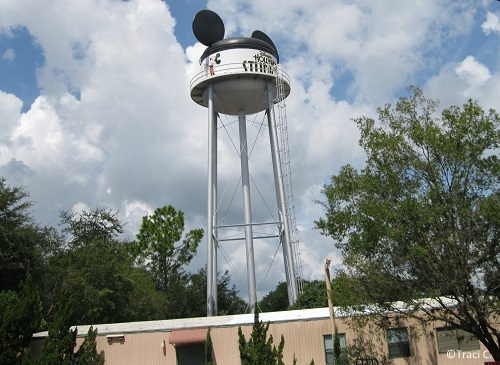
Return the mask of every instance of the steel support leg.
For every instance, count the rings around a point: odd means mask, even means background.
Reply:
[[[214,197],[216,190],[216,175],[215,177],[217,158],[217,153],[214,139],[216,142],[216,115],[213,106],[213,86],[209,84],[208,97],[208,117],[209,121],[208,132],[208,185],[207,234],[207,316],[213,316],[215,313],[214,308],[214,304],[216,300],[216,295],[214,295],[214,282],[213,278],[215,245],[214,222],[215,202]]]
[[[280,213],[280,218],[282,222],[281,242],[283,251],[285,271],[287,283],[289,302],[290,306],[294,303],[297,297],[297,285],[295,275],[295,270],[290,239],[290,230],[288,217],[286,207],[286,203],[282,169],[280,156],[276,122],[273,105],[272,83],[268,81],[268,97],[269,107],[267,113],[272,159],[278,207]]]
[[[240,153],[242,184],[245,233],[248,284],[250,312],[254,312],[257,300],[256,291],[255,266],[254,259],[253,236],[251,207],[249,169],[248,164],[247,132],[246,130],[246,119],[244,110],[240,110],[238,115],[239,123]]]

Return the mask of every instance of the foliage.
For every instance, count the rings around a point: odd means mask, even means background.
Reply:
[[[206,268],[201,268],[196,273],[188,274],[189,282],[186,288],[187,305],[186,308],[188,312],[184,314],[187,317],[201,317],[206,316],[206,287],[207,283]],[[218,315],[240,314],[245,312],[246,304],[238,295],[235,285],[230,287],[230,276],[228,271],[226,270],[223,275],[218,272],[217,283]]]
[[[269,292],[258,304],[260,311],[265,312],[278,311],[314,308],[327,307],[327,302],[326,287],[324,281],[316,280],[304,282],[303,291],[298,296],[296,302],[289,307],[287,283],[285,282],[280,282],[277,286],[275,290]]]
[[[79,365],[104,365],[104,358],[103,354],[98,354],[97,352],[96,343],[97,329],[93,330],[93,326],[91,326],[82,344],[76,353],[76,363]]]
[[[50,365],[57,364],[70,365],[74,360],[74,355],[73,351],[76,344],[77,330],[71,330],[71,326],[74,316],[73,308],[74,304],[72,300],[68,300],[61,297],[57,304],[57,308],[56,315],[53,322],[49,326],[48,336],[44,341],[41,354],[37,361],[37,365]]]
[[[347,355],[348,359],[376,359],[379,365],[392,365],[393,361],[386,355],[384,350],[380,348],[380,344],[374,344],[373,339],[368,339],[365,335],[360,335],[353,339],[353,343],[347,346]]]
[[[258,307],[261,312],[267,312],[280,311],[287,310],[289,305],[287,282],[280,282],[275,289],[266,294],[258,304]]]
[[[63,232],[67,234],[68,241],[70,248],[79,248],[97,244],[104,245],[112,243],[123,231],[123,224],[118,218],[117,213],[108,208],[102,207],[98,207],[95,209],[88,210],[86,209],[79,213],[75,212],[65,211],[61,212],[61,224],[64,225]]]
[[[211,332],[210,327],[207,332],[207,336],[205,344],[205,365],[213,365],[214,359],[213,349],[213,345],[211,336]]]
[[[185,228],[184,217],[184,213],[169,205],[156,209],[153,215],[149,216],[143,217],[141,228],[137,237],[138,241],[129,247],[135,255],[143,258],[147,264],[154,276],[158,286],[166,295],[169,300],[170,288],[173,278],[179,278],[182,266],[188,264],[192,259],[203,236],[203,229],[195,229],[190,231],[183,237],[183,233]]]
[[[74,303],[71,298],[61,297],[57,304],[57,311],[54,320],[49,326],[49,333],[47,338],[45,338],[40,357],[32,362],[36,365],[52,365],[56,364],[67,365],[79,364],[86,365],[104,365],[104,355],[97,354],[96,345],[96,341],[97,331],[91,326],[80,348],[75,352],[77,333],[77,328],[71,330],[71,324],[74,320]]]
[[[118,236],[123,230],[123,225],[114,212],[106,208],[97,208],[92,210],[75,213],[63,212],[61,216],[67,244],[60,247],[59,251],[48,258],[48,264],[43,277],[43,291],[46,317],[49,321],[53,318],[55,309],[53,305],[63,292],[70,296],[79,304],[75,309],[74,317],[77,323],[107,323],[162,318],[164,303],[163,296],[156,291],[151,276],[143,269],[133,267],[133,261],[124,251],[125,242],[121,241]]]
[[[340,339],[338,331],[338,327],[335,325],[333,341],[333,349],[335,365],[340,365],[341,350],[340,343]]]
[[[13,290],[17,291],[21,282],[25,281],[28,274],[37,280],[42,269],[43,259],[43,253],[48,249],[52,242],[54,231],[53,229],[39,227],[30,215],[30,209],[34,203],[26,200],[29,196],[23,187],[12,187],[8,186],[4,177],[0,177],[0,290]]]
[[[271,334],[267,339],[269,324],[268,322],[265,326],[259,319],[258,311],[256,311],[254,315],[254,322],[249,341],[247,342],[242,332],[241,327],[238,327],[239,347],[241,361],[242,365],[250,365],[259,364],[264,365],[283,364],[282,359],[283,356],[284,340],[283,335],[277,348],[273,343],[273,338]]]
[[[353,336],[351,343],[346,343],[345,357],[340,357],[340,364],[354,364],[357,359],[373,359],[377,360],[379,365],[393,365],[394,361],[388,356],[387,352],[386,329],[390,327],[401,327],[401,323],[397,317],[390,318],[374,316],[351,316],[347,321],[347,326],[351,329]],[[412,326],[412,330],[416,329]]]
[[[245,313],[245,312],[248,307],[247,303],[242,299],[238,295],[239,292],[234,284],[230,288],[230,282],[231,278],[227,269],[222,276],[218,272],[217,285],[218,311],[218,315],[225,315]]]
[[[400,98],[393,109],[390,104],[378,109],[379,127],[372,118],[363,117],[355,120],[361,132],[360,143],[367,155],[365,168],[357,170],[347,164],[324,188],[326,214],[315,223],[322,233],[332,237],[341,251],[349,275],[357,280],[365,297],[384,310],[399,310],[389,303],[399,300],[423,314],[421,318],[427,320],[440,320],[474,334],[485,346],[496,360],[500,360],[499,328],[500,242],[500,160],[497,153],[500,143],[500,117],[493,109],[486,113],[476,102],[468,101],[462,108],[454,106],[443,110],[439,119],[434,116],[438,105],[435,101],[426,99],[419,88],[410,88],[411,96]],[[433,298],[432,305],[420,298]]]
[[[33,204],[25,200],[29,195],[22,187],[16,187],[12,188],[7,185],[4,177],[0,177],[0,267],[2,271],[7,269],[7,263],[18,261],[23,261],[24,257],[27,253],[22,246],[23,234],[24,229],[31,226],[32,220],[29,215],[28,210]]]
[[[143,268],[137,267],[128,267],[125,271],[125,279],[131,283],[130,291],[126,294],[126,307],[124,310],[123,317],[120,321],[130,322],[139,321],[145,321],[163,319],[167,302],[163,293],[156,289],[154,279],[149,271]]]
[[[247,342],[239,325],[238,330],[238,340],[241,363],[243,365],[252,365],[256,364],[263,365],[285,365],[283,361],[283,353],[285,341],[282,334],[277,348],[273,343],[273,338],[271,334],[267,339],[267,334],[270,323],[264,324],[259,319],[259,312],[256,310],[254,314],[254,322],[250,338]],[[297,360],[294,352],[292,364],[296,365]],[[309,365],[314,365],[314,360],[312,359]]]
[[[326,285],[324,281],[318,280],[314,280],[309,282],[304,282],[303,292],[298,296],[296,302],[289,309],[298,309],[319,308],[328,306],[328,300],[327,296]]]
[[[70,331],[70,326],[79,323],[107,323],[165,319],[165,312],[171,318],[205,316],[206,274],[204,268],[193,274],[184,271],[183,266],[190,262],[203,235],[203,230],[193,230],[184,235],[184,215],[171,207],[159,208],[155,217],[158,227],[153,224],[153,220],[146,217],[141,236],[146,243],[148,238],[163,237],[167,241],[155,242],[143,250],[139,243],[123,240],[123,225],[116,212],[104,207],[75,212],[61,212],[61,233],[50,227],[39,227],[30,216],[31,202],[27,201],[29,194],[21,187],[8,187],[5,178],[0,177],[0,364],[28,364],[31,360],[28,345],[34,332],[46,329],[49,323],[49,334],[41,357],[35,363],[50,364],[74,362],[99,364],[101,360],[94,350],[96,331],[90,330],[80,350],[74,352],[76,331]],[[220,314],[244,313],[246,306],[234,285],[230,286],[230,277],[227,271],[217,279]],[[166,297],[154,268],[161,268],[161,262],[146,265],[144,260],[162,256],[170,265],[169,286],[175,295]]]
[[[11,365],[20,364],[29,357],[29,345],[33,333],[41,329],[42,321],[42,305],[32,279],[29,277],[27,281],[22,284],[20,292],[6,291],[0,292],[0,364]]]
[[[350,275],[342,270],[338,270],[335,276],[332,280],[332,289],[331,293],[333,305],[341,307],[348,312],[352,308],[359,310],[366,304],[370,302],[370,299],[356,277]]]

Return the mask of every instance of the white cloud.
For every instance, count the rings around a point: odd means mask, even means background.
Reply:
[[[19,98],[12,94],[6,93],[0,90],[0,119],[2,122],[2,127],[0,130],[0,146],[3,144],[10,144],[10,135],[13,129],[17,124],[19,120],[22,106],[22,102]],[[5,155],[2,153],[0,156],[0,162],[5,159]]]
[[[8,62],[12,62],[15,58],[16,56],[15,52],[12,48],[8,48],[4,53],[2,57],[2,59],[8,61]]]
[[[500,34],[500,19],[499,15],[488,11],[487,16],[485,21],[481,26],[485,34],[489,35],[493,33],[497,33]]]
[[[76,214],[81,214],[84,212],[88,212],[90,208],[89,207],[88,205],[82,202],[77,202],[79,203],[74,204],[71,210],[73,212]]]
[[[138,233],[142,223],[142,218],[146,216],[152,215],[154,213],[154,209],[146,203],[139,201],[125,201],[123,210],[125,218],[128,223],[125,228],[129,236],[133,238]]]
[[[500,74],[496,72],[487,77],[489,71],[483,69],[484,66],[478,63],[478,68],[473,67],[465,67],[463,63],[458,64],[454,63],[449,63],[444,65],[438,74],[429,78],[423,88],[426,97],[439,100],[441,108],[445,108],[455,105],[461,106],[469,99],[477,100],[484,110],[492,108],[498,110],[498,97],[500,90]],[[478,69],[483,71],[478,72],[479,76],[475,75]],[[481,80],[487,79],[479,83],[478,79]],[[469,63],[474,65],[477,61]],[[460,67],[461,72],[457,72]]]
[[[460,64],[455,70],[455,71],[460,78],[466,81],[471,85],[481,85],[491,78],[491,75],[487,67],[482,64],[476,60],[473,56],[467,56]]]
[[[378,106],[391,98],[394,91],[404,85],[415,75],[427,67],[424,59],[429,52],[440,53],[454,37],[465,34],[470,31],[478,6],[464,2],[438,2],[430,0],[409,3],[405,2],[397,3],[380,0],[367,2],[362,0],[343,2],[335,2],[324,0],[317,0],[306,2],[297,0],[276,2],[270,8],[268,0],[255,0],[250,3],[244,0],[234,0],[229,7],[226,0],[210,0],[209,5],[220,14],[225,24],[230,24],[229,32],[232,37],[234,32],[249,36],[254,29],[261,29],[269,34],[278,45],[285,44],[280,49],[290,58],[294,58],[298,55],[305,57],[313,73],[317,64],[323,64],[349,71],[353,76],[351,88],[355,89],[358,100],[371,102]],[[330,77],[318,70],[318,74],[323,75],[327,81]]]
[[[6,174],[10,184],[26,185],[36,205],[36,217],[43,224],[56,224],[61,210],[85,207],[106,206],[120,211],[131,238],[139,230],[141,217],[168,203],[185,212],[189,229],[206,226],[207,110],[193,103],[189,95],[189,81],[199,70],[199,58],[205,47],[198,43],[183,48],[174,37],[175,20],[161,0],[99,1],[24,1],[11,1],[3,4],[0,28],[3,35],[19,25],[27,28],[44,54],[45,62],[36,73],[41,94],[25,113],[21,113],[22,103],[17,96],[0,91],[0,173]],[[394,101],[408,83],[421,82],[429,96],[440,99],[446,106],[460,104],[468,97],[476,98],[487,107],[498,107],[500,76],[492,63],[481,64],[473,52],[459,64],[447,53],[471,33],[477,11],[487,5],[476,6],[466,1],[424,1],[397,4],[385,1],[276,0],[271,7],[268,0],[209,0],[207,7],[218,12],[226,25],[226,36],[249,36],[254,29],[264,30],[277,44],[285,71],[292,77],[292,92],[286,100],[294,195],[305,278],[321,278],[325,256],[333,255],[337,265],[340,261],[332,240],[314,229],[314,221],[324,213],[313,201],[321,198],[321,184],[346,164],[362,167],[364,155],[358,144],[359,133],[351,118],[374,115],[378,106]],[[241,205],[241,193],[238,187],[239,166],[232,143],[220,130],[219,169],[221,181],[235,174],[235,188],[228,193],[229,198],[234,193],[236,206]],[[269,182],[269,148],[263,135],[256,145],[252,164],[266,171],[255,173],[256,180]],[[244,243],[223,246],[246,286]],[[259,244],[256,254],[258,277],[264,274],[275,251],[274,243]],[[279,251],[260,291],[264,292],[283,279],[282,257]],[[484,32],[497,33],[498,15],[488,13],[488,19],[482,24]],[[206,261],[206,246],[202,243],[194,263],[200,268]],[[222,269],[229,267],[221,254],[219,260]],[[265,216],[256,204],[256,218]]]

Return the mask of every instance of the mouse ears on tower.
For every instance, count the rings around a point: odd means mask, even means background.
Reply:
[[[274,43],[270,38],[269,36],[268,36],[263,32],[259,30],[255,30],[250,37],[261,40],[265,42],[271,46],[277,54],[278,54],[278,52],[277,48]]]
[[[224,39],[225,31],[224,23],[218,14],[210,10],[201,10],[194,17],[192,24],[193,33],[199,42],[209,47],[214,43],[223,39]],[[266,43],[278,54],[277,48],[274,43],[270,38],[270,37],[260,30],[256,30],[252,33],[251,38],[260,40]]]
[[[211,46],[214,43],[224,38],[225,28],[222,20],[217,13],[210,10],[200,10],[195,16],[192,23],[192,28],[195,36],[199,42],[207,46]]]

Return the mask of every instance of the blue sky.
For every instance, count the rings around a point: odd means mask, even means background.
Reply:
[[[439,99],[443,107],[462,104],[469,98],[477,99],[484,108],[500,109],[500,2],[492,0],[421,0],[410,2],[348,0],[276,0],[271,7],[268,0],[167,0],[71,0],[0,0],[0,174],[6,177],[9,185],[25,185],[35,203],[33,214],[41,224],[57,225],[60,211],[105,205],[120,212],[130,236],[136,235],[142,216],[168,203],[184,211],[190,228],[206,227],[206,203],[207,125],[205,109],[192,102],[189,95],[189,81],[199,70],[198,60],[205,47],[197,42],[191,30],[191,22],[197,11],[207,8],[216,11],[225,23],[226,37],[249,36],[255,28],[266,32],[278,47],[281,63],[292,80],[292,93],[286,99],[292,164],[295,211],[300,232],[303,271],[307,279],[321,278],[325,256],[333,254],[335,265],[341,263],[331,240],[314,231],[314,221],[324,213],[313,201],[321,198],[321,186],[346,163],[361,168],[364,156],[357,144],[359,135],[351,118],[375,115],[376,107],[396,101],[412,83],[422,88],[427,97]],[[221,139],[220,178],[230,178],[235,166],[229,139]],[[285,278],[279,256],[258,289],[260,296]],[[257,276],[267,272],[270,257],[275,251],[273,244],[256,247]],[[224,248],[232,266],[244,268],[244,249],[240,244]],[[269,157],[266,145],[261,141],[254,157],[255,166],[265,165]],[[206,249],[202,246],[192,265],[193,270],[205,263]],[[268,181],[269,170],[255,171],[256,180]],[[264,219],[264,213],[256,208],[256,219]],[[229,268],[229,264],[221,258],[221,269]],[[244,278],[244,271],[231,275]]]
[[[4,36],[0,38],[0,53],[2,56],[0,64],[1,85],[1,89],[6,92],[14,94],[24,101],[24,111],[28,110],[32,103],[39,95],[39,91],[36,78],[36,69],[42,66],[44,62],[43,50],[35,44],[35,40],[26,28],[19,27],[12,30],[10,36]]]

